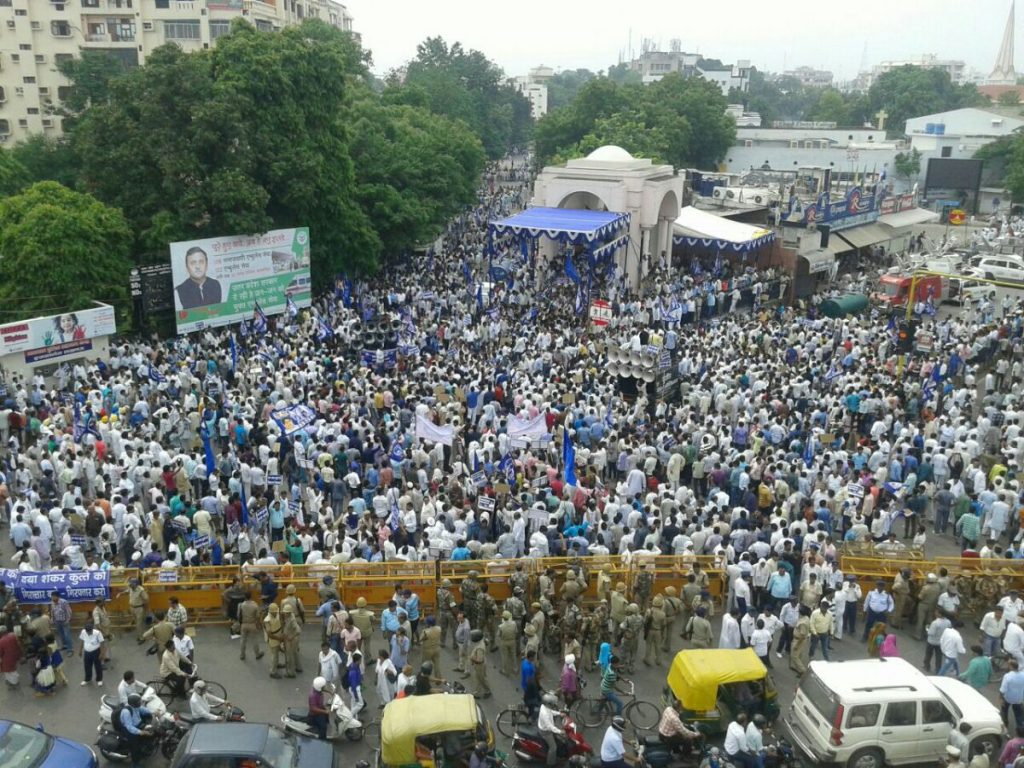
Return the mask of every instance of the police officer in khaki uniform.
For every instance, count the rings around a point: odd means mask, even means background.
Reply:
[[[525,621],[527,612],[526,605],[523,600],[523,589],[517,586],[513,588],[513,592],[512,596],[505,600],[503,608],[512,614],[512,619],[516,624],[518,631],[517,638],[521,638],[521,634]],[[521,649],[521,640],[517,639],[517,645],[516,652],[518,656]]]
[[[539,664],[540,656],[540,645],[536,627],[533,623],[527,623],[524,630],[524,634],[526,638],[522,653],[523,658],[532,651]]]
[[[167,642],[173,638],[174,634],[174,625],[167,620],[164,612],[161,611],[156,614],[157,621],[143,635],[143,640],[153,640],[158,650],[157,657],[159,665],[159,659]]]
[[[370,643],[373,632],[374,625],[375,613],[367,608],[367,600],[363,597],[358,597],[356,604],[357,608],[350,613],[354,626],[359,629],[362,636],[364,647],[370,647]]]
[[[642,610],[647,608],[647,604],[653,588],[654,578],[654,563],[649,563],[637,574],[634,586],[634,601],[639,605]]]
[[[582,592],[582,588],[580,584],[577,580],[576,573],[571,570],[566,573],[566,579],[561,590],[561,596],[564,603],[566,604],[577,601]]]
[[[422,652],[422,660],[432,662],[434,674],[440,677],[441,673],[440,661],[442,642],[442,630],[437,624],[436,618],[432,615],[426,618],[426,626],[420,633],[420,641]]]
[[[664,589],[664,600],[663,609],[665,613],[667,622],[664,634],[662,649],[666,653],[670,651],[671,638],[676,632],[678,625],[678,621],[681,611],[681,601],[677,596],[677,592],[676,587],[670,585]]]
[[[477,598],[477,610],[478,626],[485,634],[489,648],[493,651],[496,647],[495,639],[496,629],[497,606],[495,600],[489,593],[489,584],[483,583],[480,588]]]
[[[149,600],[147,591],[141,585],[138,579],[132,578],[129,582],[129,588],[127,592],[129,596],[129,605],[133,616],[137,642],[142,644],[145,631],[146,618],[149,608]]]
[[[479,629],[473,629],[470,636],[472,644],[469,659],[473,672],[476,689],[472,694],[479,699],[490,698],[492,694],[489,686],[487,674],[486,643],[483,631]]]
[[[502,615],[502,621],[497,628],[497,640],[500,657],[500,671],[507,676],[514,676],[516,672],[516,664],[520,632],[519,628],[510,611],[506,610]]]
[[[451,579],[444,578],[436,593],[436,604],[441,646],[446,647],[449,631],[452,637],[453,649],[456,645],[454,637],[455,626],[454,622],[457,605],[450,589],[452,585]]]
[[[889,620],[889,627],[896,629],[902,629],[911,595],[911,587],[912,577],[910,568],[904,568],[895,576],[892,589],[894,605],[894,609]]]
[[[252,644],[256,659],[262,658],[263,652],[260,648],[258,640],[261,633],[261,614],[259,606],[252,598],[251,593],[247,593],[246,598],[238,607],[237,612],[241,635],[241,642],[240,659],[245,661],[248,644]]]
[[[472,628],[479,628],[477,611],[480,586],[478,580],[478,571],[470,570],[465,579],[461,582],[460,586],[462,601],[462,609]]]
[[[644,663],[649,666],[653,663],[662,664],[662,648],[665,638],[668,621],[664,608],[665,599],[659,594],[652,599],[652,607],[647,610],[645,618],[645,639],[646,651],[644,659]]]
[[[296,588],[294,584],[289,584],[286,589],[286,597],[280,602],[283,610],[286,606],[292,606],[292,611],[300,625],[304,625],[305,621],[305,611],[304,606],[300,598],[296,594]]]
[[[270,678],[280,678],[281,676],[278,670],[282,657],[285,653],[285,645],[284,622],[280,614],[279,604],[271,603],[263,623],[269,652],[269,660]]]
[[[283,647],[285,659],[286,677],[295,678],[297,674],[302,672],[299,650],[299,644],[301,636],[301,627],[295,615],[294,608],[290,605],[285,605],[280,609],[283,617]]]
[[[529,595],[529,575],[524,571],[522,563],[516,563],[513,573],[510,575],[509,580],[515,595],[517,589],[520,590],[519,594],[522,600],[526,600]]]
[[[546,620],[546,615],[540,601],[534,601],[531,605],[533,613],[528,622],[534,627],[538,645],[538,658],[540,657],[539,648],[543,648]]]
[[[617,628],[624,620],[629,602],[626,595],[627,588],[625,582],[618,582],[614,590],[611,594],[609,605],[611,620]]]
[[[644,619],[640,612],[639,606],[635,603],[628,603],[626,615],[620,626],[621,637],[620,642],[622,653],[623,662],[629,672],[633,672],[636,659],[638,655],[640,637],[643,631]]]

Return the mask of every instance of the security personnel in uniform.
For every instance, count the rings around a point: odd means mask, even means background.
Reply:
[[[533,625],[537,638],[538,646],[543,648],[546,622],[546,615],[543,610],[542,605],[539,601],[535,601],[531,604],[531,608],[534,612],[529,620],[529,624]],[[538,658],[540,658],[540,654],[538,651]]]
[[[133,578],[129,583],[130,584],[128,592],[129,598],[129,604],[134,620],[137,643],[142,643],[149,606],[149,600],[147,591],[141,585],[138,580]]]
[[[523,563],[517,563],[513,572],[509,578],[510,583],[513,589],[515,595],[518,588],[520,598],[524,600],[529,596],[529,575],[523,569]]]
[[[497,606],[495,600],[489,593],[489,584],[483,583],[480,588],[477,598],[477,615],[480,629],[484,632],[490,650],[496,649],[496,642],[495,638],[496,628]]]
[[[449,632],[452,634],[453,648],[455,647],[454,633],[455,627],[454,621],[457,605],[450,590],[452,583],[450,579],[444,578],[437,590],[437,612],[441,647],[445,647]]]
[[[634,586],[634,600],[642,609],[646,609],[652,591],[654,580],[654,563],[649,563],[637,574]]]
[[[670,648],[671,637],[675,634],[681,610],[681,601],[677,596],[677,592],[676,587],[670,585],[664,589],[664,602],[663,609],[665,613],[667,621],[662,648],[665,653],[669,652]]]
[[[270,678],[280,678],[281,676],[278,670],[282,655],[286,655],[285,647],[284,622],[280,613],[280,606],[275,603],[271,603],[268,608],[268,612],[263,622],[266,635],[269,653]]]
[[[245,661],[247,648],[251,642],[257,659],[262,658],[263,653],[259,645],[259,637],[261,633],[261,614],[260,607],[252,598],[251,593],[247,593],[245,600],[238,606],[237,613],[240,626],[241,642],[240,659]]]
[[[488,698],[492,695],[489,685],[487,675],[486,642],[483,631],[479,629],[473,629],[470,636],[472,647],[469,658],[472,667],[476,690],[472,693],[477,699]]]
[[[623,582],[618,582],[614,590],[611,594],[609,605],[610,611],[610,616],[613,623],[617,627],[624,621],[626,614],[626,610],[629,602],[626,596],[626,584]]]
[[[477,613],[480,585],[478,581],[478,572],[472,569],[461,583],[460,587],[462,600],[462,609],[472,628],[479,628],[479,619]]]
[[[294,608],[290,605],[285,605],[280,609],[283,617],[283,643],[285,659],[286,677],[293,678],[302,673],[299,644],[301,637],[302,629],[295,614]]]
[[[442,630],[437,624],[436,618],[431,615],[426,618],[426,626],[420,633],[420,640],[422,651],[422,660],[432,662],[434,673],[440,677],[440,651],[443,644],[442,637]]]
[[[570,569],[566,575],[566,579],[561,590],[561,597],[565,605],[576,601],[582,592],[582,588],[576,577],[576,573]]]
[[[644,663],[649,666],[654,662],[660,665],[662,661],[662,647],[665,640],[668,621],[664,608],[665,601],[662,595],[654,596],[652,607],[647,610],[645,618],[645,626],[646,630],[645,637],[646,651],[644,659]]]
[[[626,615],[620,626],[621,636],[621,643],[623,661],[628,671],[633,672],[636,659],[638,655],[640,637],[643,631],[644,619],[640,612],[639,606],[635,603],[630,603],[627,607]]]
[[[358,597],[356,604],[357,608],[350,613],[354,626],[360,630],[364,647],[368,648],[370,645],[370,639],[372,635],[375,621],[375,613],[367,608],[367,602],[365,597]]]
[[[497,629],[497,641],[500,657],[500,668],[503,675],[514,676],[516,671],[520,633],[519,626],[514,619],[510,611],[505,610],[502,615],[502,620]]]

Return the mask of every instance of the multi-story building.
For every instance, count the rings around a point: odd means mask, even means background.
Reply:
[[[647,50],[643,52],[640,57],[630,62],[630,69],[639,73],[643,82],[647,84],[658,81],[667,75],[677,73],[685,78],[700,77],[716,83],[726,96],[733,87],[743,92],[748,90],[751,67],[749,60],[740,60],[734,65],[726,65],[717,68],[710,66],[700,54],[687,53],[680,50],[664,51]]]
[[[541,66],[530,70],[527,76],[519,76],[512,79],[513,86],[531,102],[531,114],[534,120],[539,120],[547,114],[548,108],[548,92],[547,83],[554,75],[554,71],[551,67]]]
[[[928,54],[916,59],[896,60],[883,61],[873,67],[870,72],[861,72],[852,83],[852,90],[863,91],[868,90],[877,78],[886,72],[906,66],[914,66],[927,69],[939,69],[946,72],[954,84],[961,85],[968,81],[968,75],[964,61],[951,59],[941,59],[933,54]]]
[[[815,69],[807,66],[801,66],[783,73],[782,77],[795,78],[800,82],[802,86],[810,88],[827,88],[832,86],[834,78],[832,71]]]
[[[218,37],[227,33],[234,18],[245,18],[259,29],[274,30],[312,18],[319,18],[342,30],[352,31],[352,16],[339,0],[0,0],[0,142],[13,143],[36,133],[55,135],[61,131],[60,118],[52,113],[65,96],[69,83],[57,68],[61,61],[79,56],[85,50],[104,51],[123,61],[126,66],[141,65],[152,50],[166,43],[173,43],[188,51],[208,48]]]

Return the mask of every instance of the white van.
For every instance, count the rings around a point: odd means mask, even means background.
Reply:
[[[881,768],[886,764],[935,763],[943,756],[950,731],[964,721],[973,726],[968,736],[973,744],[982,743],[994,761],[1002,742],[1003,728],[998,709],[976,690],[954,678],[928,676],[903,659],[866,659],[846,662],[813,661],[802,678],[791,706],[776,726],[795,748],[817,764],[843,765],[849,768]]]

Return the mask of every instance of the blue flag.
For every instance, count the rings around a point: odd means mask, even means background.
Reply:
[[[510,455],[507,455],[499,461],[498,467],[499,471],[504,475],[508,484],[513,491],[515,491],[516,479],[515,465]]]
[[[233,373],[237,370],[237,347],[234,336],[233,334],[229,336],[229,345],[231,356],[231,369]]]
[[[325,342],[333,336],[333,330],[329,324],[321,317],[318,321],[317,340],[322,343]]]
[[[803,460],[808,468],[813,465],[814,457],[813,435],[809,432],[808,432],[805,438],[805,444],[803,456]]]
[[[610,393],[608,400],[604,422],[606,426],[610,429],[614,426],[613,411],[613,397]]]
[[[574,282],[578,284],[581,283],[581,277],[572,262],[571,254],[567,252],[565,263],[565,272],[567,277]]]
[[[342,294],[341,296],[343,304],[346,308],[350,308],[352,304],[352,284],[351,279],[345,278],[342,283]]]
[[[292,299],[291,296],[286,296],[286,311],[290,317],[294,318],[298,316],[299,312],[299,308]]]
[[[76,399],[74,407],[73,439],[75,443],[80,443],[82,438],[87,434],[91,434],[97,439],[101,438],[100,434],[93,425],[91,416],[88,412],[83,416],[79,403]]]
[[[573,486],[577,486],[577,480],[575,472],[575,450],[569,433],[568,428],[563,427],[563,438],[562,455],[564,467],[564,477],[566,483]]]
[[[259,334],[265,334],[268,329],[268,319],[258,302],[255,302],[253,311],[252,328],[253,332]]]
[[[150,380],[157,384],[166,382],[166,377],[162,374],[151,364],[149,367],[149,376]]]
[[[241,515],[241,524],[246,526],[249,525],[249,514],[246,496],[244,489],[244,485],[240,489]]]
[[[472,273],[468,264],[468,260],[464,260],[462,270],[463,268],[463,274],[466,281],[470,287],[473,281]]]
[[[585,300],[581,281],[578,285],[575,301],[575,313],[578,315],[584,311],[585,305]]]
[[[478,284],[476,295],[476,301],[478,310],[482,311],[483,307],[482,282],[481,284]]]
[[[208,424],[204,421],[200,428],[200,435],[204,451],[204,461],[207,474],[207,478],[215,473],[216,464],[211,442]]]
[[[248,337],[250,329],[248,321],[241,319],[239,326],[239,333],[242,338]]]
[[[390,462],[399,464],[404,461],[405,453],[400,441],[396,439],[393,443],[389,456]]]

